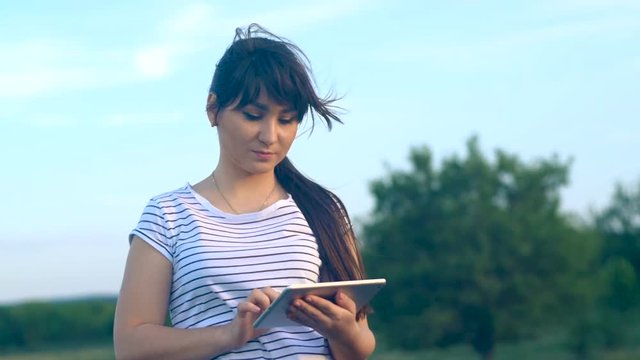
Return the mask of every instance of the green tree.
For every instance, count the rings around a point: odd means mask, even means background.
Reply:
[[[602,262],[608,275],[607,288],[604,300],[607,306],[615,310],[623,312],[640,305],[640,253],[640,181],[636,189],[626,188],[619,184],[617,185],[610,203],[603,211],[596,215],[595,225],[603,240]]]
[[[406,171],[392,171],[384,178],[373,182],[371,188],[375,201],[374,213],[363,223],[364,255],[371,276],[388,278],[388,286],[375,299],[373,325],[392,346],[412,349],[468,342],[486,359],[491,359],[497,339],[514,339],[531,332],[550,319],[558,319],[570,309],[577,311],[588,298],[587,272],[596,250],[594,237],[583,231],[559,211],[561,189],[568,181],[569,162],[554,157],[527,164],[514,155],[497,150],[493,161],[482,155],[476,137],[467,141],[467,153],[465,158],[454,155],[444,159],[440,168],[434,168],[431,151],[427,147],[412,149],[410,157],[413,169]]]
[[[22,329],[19,323],[11,313],[9,308],[5,307],[0,307],[0,350],[7,348],[19,348],[24,346],[25,342]]]
[[[633,341],[630,335],[634,326],[640,317],[640,181],[636,190],[617,184],[610,202],[603,210],[595,214],[594,219],[595,228],[603,242],[599,265],[593,287],[597,292],[595,301],[582,317],[579,317],[571,332],[571,342],[575,352],[584,358],[592,357],[603,348],[610,349],[623,347]]]
[[[115,308],[115,298],[97,299],[84,299],[56,302],[32,302],[14,305],[0,306],[0,350],[6,349],[31,348],[53,344],[70,343],[83,343],[110,340],[112,336],[113,321]]]

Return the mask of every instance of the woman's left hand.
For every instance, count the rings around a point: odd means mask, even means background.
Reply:
[[[335,297],[335,303],[329,300],[318,296],[308,295],[302,298],[294,300],[288,309],[288,313],[289,318],[303,325],[313,328],[329,340],[334,339],[339,339],[343,341],[358,336],[359,328],[356,318],[356,305],[352,299],[340,290]]]

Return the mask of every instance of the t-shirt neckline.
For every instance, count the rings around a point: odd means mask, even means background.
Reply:
[[[292,197],[291,194],[287,194],[287,198],[278,200],[261,210],[253,212],[237,214],[226,212],[216,207],[208,200],[197,192],[190,183],[187,182],[186,187],[198,202],[209,211],[217,217],[221,217],[230,220],[242,221],[247,220],[254,220],[266,217],[281,207],[282,203],[292,201]]]

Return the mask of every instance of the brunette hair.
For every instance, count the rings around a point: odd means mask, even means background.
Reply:
[[[316,115],[320,117],[330,130],[334,121],[343,123],[336,113],[334,102],[339,99],[329,96],[322,98],[316,92],[308,58],[296,45],[285,39],[277,36],[256,24],[251,24],[245,29],[237,28],[234,40],[217,64],[209,91],[216,95],[216,112],[238,101],[237,108],[241,108],[257,100],[261,91],[266,91],[271,99],[279,103],[292,106],[297,113],[297,120],[301,121],[310,112],[313,130]],[[305,217],[318,242],[319,252],[322,263],[320,270],[320,281],[358,280],[366,278],[364,266],[348,212],[340,199],[333,193],[306,177],[297,170],[286,156],[275,168],[275,175],[281,185],[292,197]],[[358,320],[370,310],[368,306],[357,313]]]

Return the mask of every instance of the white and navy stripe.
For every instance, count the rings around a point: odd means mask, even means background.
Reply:
[[[269,286],[279,291],[290,284],[318,282],[320,262],[316,240],[303,215],[291,197],[279,201],[259,212],[235,215],[222,212],[197,193],[188,184],[181,188],[152,198],[145,208],[138,224],[129,237],[136,235],[155,248],[173,264],[173,273],[169,307],[171,320],[174,327],[185,328],[195,328],[225,324],[233,320],[238,304],[248,296],[252,289]],[[306,327],[274,328],[268,333],[247,343],[243,347],[217,357],[219,359],[325,359],[330,357],[326,340],[314,330]]]

